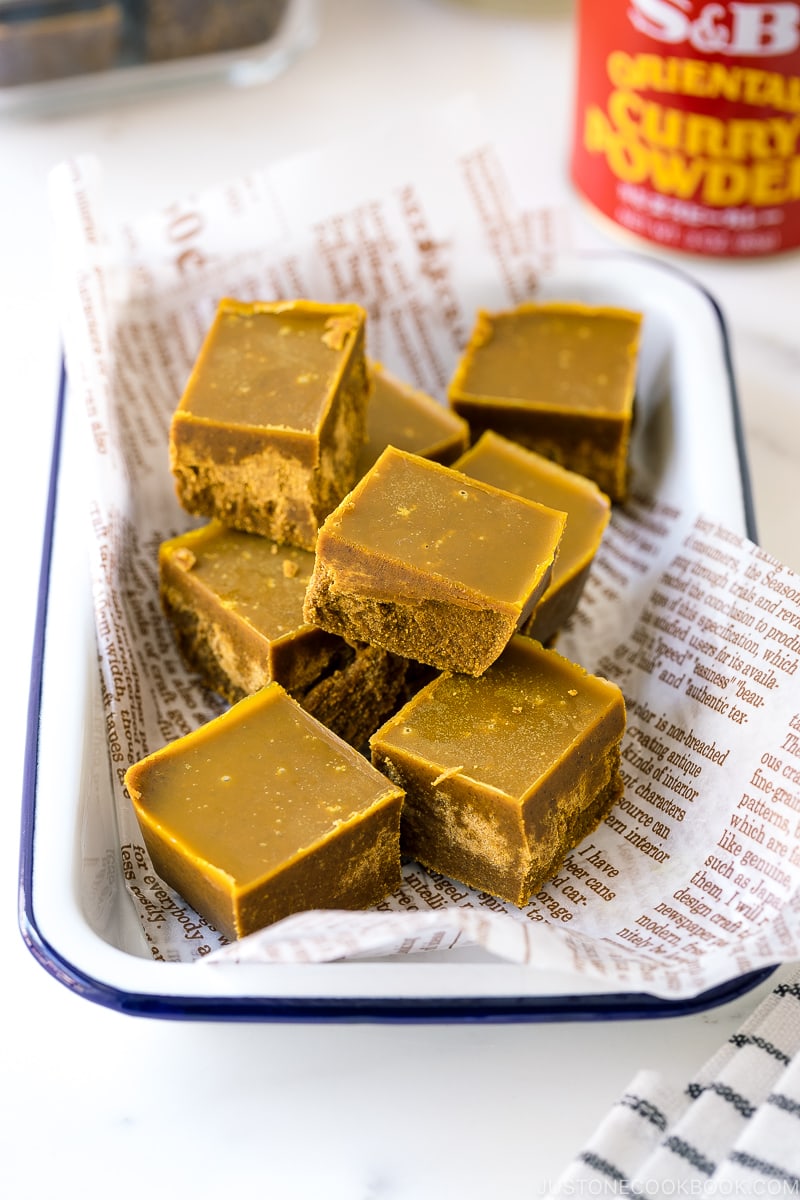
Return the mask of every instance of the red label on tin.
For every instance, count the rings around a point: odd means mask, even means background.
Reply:
[[[800,246],[800,3],[712,2],[705,0],[580,0],[578,11],[578,75],[571,170],[577,188],[599,211],[635,235],[671,248],[704,255],[739,257],[772,254]]]

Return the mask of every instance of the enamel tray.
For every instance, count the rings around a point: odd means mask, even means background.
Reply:
[[[308,1021],[524,1021],[606,1019],[679,1015],[712,1007],[752,988],[770,972],[754,972],[686,1001],[618,991],[573,975],[506,963],[475,949],[400,959],[363,960],[317,965],[214,965],[155,962],[149,955],[119,874],[110,788],[106,813],[85,799],[105,786],[107,771],[85,536],[86,521],[77,440],[78,419],[64,378],[58,403],[30,690],[20,857],[20,926],[25,942],[43,967],[80,997],[120,1011],[161,1018]],[[688,276],[671,267],[636,255],[600,254],[583,257],[563,266],[542,285],[540,296],[635,308],[644,313],[633,459],[635,470],[648,474],[662,496],[718,514],[732,530],[756,537],[735,385],[724,319],[714,299]]]

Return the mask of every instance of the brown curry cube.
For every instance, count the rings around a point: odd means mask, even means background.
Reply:
[[[479,674],[496,659],[512,635],[526,620],[548,583],[566,519],[563,513],[467,477],[463,473],[390,446],[322,526],[304,606],[305,620],[349,639],[378,645],[392,652],[439,669]]]
[[[276,680],[320,720],[349,743],[360,746],[394,708],[403,687],[406,661],[378,648],[350,645],[338,636],[308,624],[303,617],[303,600],[315,559],[310,551],[282,545],[261,536],[232,530],[214,521],[161,543],[159,550],[159,584],[162,607],[171,624],[182,659],[208,687],[232,703]]]
[[[331,663],[341,646],[341,639],[309,625],[302,618],[303,598],[314,560],[312,552],[295,547],[281,546],[272,540],[227,528],[217,521],[169,539],[159,546],[159,587],[162,607],[172,626],[183,659],[191,669],[199,673],[205,685],[233,703],[274,680],[293,693],[306,689]]]
[[[557,872],[567,853],[596,827],[621,795],[620,744],[625,726],[625,705],[619,687],[519,634],[481,678],[442,673],[371,737],[372,762],[406,793],[401,824],[401,851],[431,869],[521,907]]]
[[[473,441],[490,428],[595,481],[613,502],[623,500],[627,494],[630,444],[642,314],[624,309],[561,303],[524,303],[512,310],[494,313],[479,311],[472,336],[449,384],[448,397],[451,408],[469,422]]]
[[[179,502],[189,513],[220,519],[225,525],[312,550],[320,523],[349,490],[356,478],[357,462],[366,434],[366,412],[370,386],[364,353],[365,311],[355,304],[321,304],[309,301],[243,303],[226,297],[220,303],[173,418],[170,431],[170,461]]]
[[[135,10],[142,29],[145,59],[161,61],[227,52],[265,42],[276,34],[288,6],[287,0],[207,0],[139,0]]]
[[[114,66],[121,46],[124,17],[122,4],[90,0],[79,3],[56,0],[44,4],[37,0],[3,0],[0,4],[0,88],[38,83],[107,70]]]
[[[368,363],[373,386],[367,414],[367,441],[361,452],[358,470],[359,478],[373,465],[385,447],[391,445],[447,465],[467,449],[469,442],[469,427],[466,421],[425,392],[409,384],[375,361]]]
[[[273,683],[234,705],[222,715],[130,766],[124,777],[152,863],[160,878],[220,931],[236,939],[296,912],[318,908],[360,909],[372,906],[397,887],[400,879],[399,828],[403,792],[372,767],[366,759],[305,712],[278,684]]]
[[[362,643],[355,646],[343,642],[343,652],[331,670],[325,673],[298,697],[304,709],[356,749],[365,751],[369,737],[407,698],[413,679],[408,660],[377,647]]]
[[[592,480],[569,470],[491,431],[487,431],[453,466],[470,476],[565,512],[567,519],[550,583],[521,631],[546,644],[551,642],[577,605],[610,518],[611,505],[609,499]]]

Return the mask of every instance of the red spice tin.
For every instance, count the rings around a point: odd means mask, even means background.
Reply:
[[[576,188],[599,212],[633,234],[672,249],[704,255],[737,258],[779,253],[800,246],[800,2],[681,0],[577,0],[578,66],[571,172]]]

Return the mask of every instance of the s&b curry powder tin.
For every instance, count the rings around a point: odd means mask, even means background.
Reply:
[[[683,0],[577,0],[578,60],[571,174],[578,191],[600,213],[634,235],[667,248],[702,255],[735,258],[773,254],[800,247],[800,2]]]

